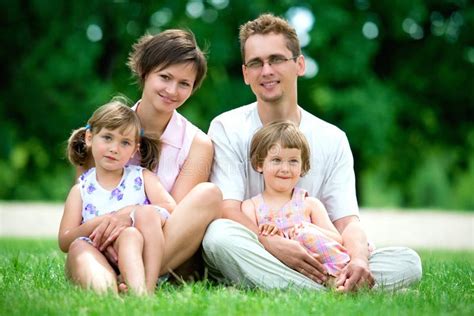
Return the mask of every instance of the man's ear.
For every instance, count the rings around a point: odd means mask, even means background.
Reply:
[[[297,75],[300,76],[304,76],[305,72],[306,65],[305,64],[305,60],[303,55],[299,55],[297,59],[297,68],[298,66]]]
[[[90,130],[91,129],[87,129],[85,133],[85,142],[87,147],[90,147],[92,142],[92,134]]]

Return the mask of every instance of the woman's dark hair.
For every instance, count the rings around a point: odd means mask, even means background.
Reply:
[[[196,71],[196,76],[193,87],[193,92],[199,88],[207,72],[207,62],[204,54],[198,46],[195,38],[193,32],[177,29],[170,29],[155,35],[144,35],[134,44],[127,63],[132,72],[137,78],[141,86],[143,87],[147,75],[156,70],[161,70],[169,66],[179,64],[191,63]]]

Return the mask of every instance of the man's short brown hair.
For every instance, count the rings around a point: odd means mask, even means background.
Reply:
[[[268,13],[261,15],[255,19],[247,22],[240,27],[239,37],[241,52],[243,63],[245,63],[245,43],[250,36],[258,34],[267,34],[271,33],[284,35],[287,41],[287,47],[291,52],[294,57],[301,55],[301,47],[295,29],[289,25],[288,21],[282,18],[281,18]]]

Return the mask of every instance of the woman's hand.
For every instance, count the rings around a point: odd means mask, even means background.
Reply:
[[[124,229],[132,225],[132,221],[129,215],[125,213],[120,214],[118,213],[111,213],[104,217],[102,221],[94,230],[89,237],[92,241],[94,246],[100,251],[104,251],[108,246],[112,244]]]

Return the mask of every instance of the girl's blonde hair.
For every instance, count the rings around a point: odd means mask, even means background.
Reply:
[[[79,166],[84,166],[90,161],[91,155],[91,149],[86,146],[85,137],[87,129],[94,135],[100,132],[103,127],[112,130],[118,129],[122,133],[133,127],[135,134],[135,141],[140,144],[141,166],[154,171],[158,165],[161,144],[158,136],[153,134],[141,135],[143,134],[140,121],[135,111],[130,108],[124,98],[120,97],[115,97],[108,103],[100,107],[95,111],[85,127],[74,130],[68,140],[67,152],[67,156],[72,165]]]
[[[254,135],[251,142],[250,153],[251,165],[256,170],[263,165],[263,163],[268,153],[273,146],[278,145],[284,148],[295,148],[300,150],[301,152],[302,165],[301,176],[304,176],[310,169],[310,148],[305,136],[299,129],[297,125],[290,121],[274,121],[258,130]]]

